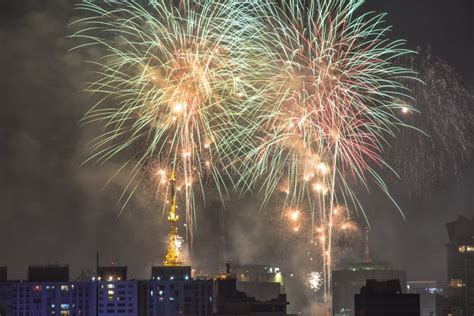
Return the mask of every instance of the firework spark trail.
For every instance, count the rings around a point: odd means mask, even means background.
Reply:
[[[344,205],[356,213],[364,213],[349,183],[349,177],[356,183],[366,187],[369,176],[390,197],[382,178],[377,173],[376,168],[383,167],[388,168],[381,157],[387,136],[392,136],[397,127],[403,124],[396,115],[402,106],[396,100],[407,92],[400,79],[414,77],[413,71],[392,64],[394,59],[411,52],[403,48],[403,41],[390,41],[384,36],[388,28],[383,25],[383,15],[363,14],[358,16],[355,12],[364,1],[302,1],[294,0],[266,6],[259,15],[263,17],[262,27],[265,31],[260,42],[263,47],[268,47],[269,54],[264,54],[266,71],[261,88],[265,98],[255,103],[251,119],[255,142],[244,160],[243,182],[250,187],[259,183],[265,204],[284,181],[286,196],[284,208],[296,208],[307,200],[313,220],[321,226],[326,227],[322,245],[322,254],[324,263],[325,297],[329,298],[331,281],[334,210],[337,205]]]
[[[100,58],[92,62],[97,69],[98,79],[89,86],[89,91],[99,96],[100,100],[86,115],[84,120],[89,123],[100,122],[104,127],[102,134],[93,141],[92,153],[89,159],[104,163],[131,149],[140,148],[140,153],[126,162],[117,172],[131,168],[129,176],[130,181],[122,197],[125,205],[141,181],[140,170],[146,165],[152,165],[151,176],[156,176],[157,190],[165,201],[169,187],[168,175],[174,172],[178,181],[177,188],[184,203],[188,232],[191,237],[194,226],[194,183],[199,186],[204,197],[203,187],[206,176],[211,176],[222,195],[226,190],[223,178],[227,168],[227,161],[233,161],[235,147],[232,143],[246,130],[240,128],[239,113],[245,113],[252,99],[244,96],[255,95],[253,79],[257,76],[252,75],[256,68],[251,58],[253,46],[248,44],[256,33],[249,29],[254,25],[243,4],[206,0],[196,3],[192,1],[180,1],[178,7],[165,0],[151,2],[147,7],[133,2],[102,6],[91,2],[84,2],[77,7],[90,16],[75,22],[81,29],[72,36],[85,42],[79,47],[90,46],[99,47],[102,54]]]
[[[441,59],[431,56],[430,48],[425,48],[416,54],[402,59],[400,63],[417,71],[421,81],[410,81],[406,83],[410,88],[414,99],[415,109],[402,108],[398,115],[405,121],[416,127],[418,129],[402,129],[386,154],[386,159],[399,170],[401,181],[406,184],[411,193],[420,194],[444,176],[458,174],[461,164],[465,163],[470,157],[474,144],[472,136],[473,119],[470,107],[474,101],[474,94],[463,86],[461,78],[451,66]],[[403,98],[399,101],[403,104],[411,101]]]

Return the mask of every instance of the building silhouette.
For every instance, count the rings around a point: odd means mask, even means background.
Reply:
[[[436,296],[444,293],[443,289],[439,287],[437,281],[420,281],[408,281],[407,284],[408,293],[415,293],[420,295],[420,310],[421,316],[436,316]]]
[[[448,281],[447,296],[437,296],[436,301],[437,316],[470,316],[474,314],[474,219],[469,219],[459,215],[457,220],[446,224],[449,240],[447,246],[447,277]]]
[[[368,237],[367,232],[364,247],[364,258],[362,261],[350,264],[342,269],[333,271],[332,282],[332,308],[334,316],[355,316],[354,295],[358,293],[362,287],[366,285],[366,281],[370,279],[380,280],[379,281],[396,279],[400,281],[402,294],[406,291],[406,272],[392,268],[388,263],[372,261],[370,257]]]
[[[181,315],[198,316],[215,315],[268,316],[286,316],[286,295],[277,295],[273,300],[261,301],[249,296],[236,288],[236,278],[227,273],[217,278],[199,278],[191,275],[191,266],[164,266],[152,267],[150,279],[142,280],[128,279],[126,266],[98,266],[96,274],[87,276],[83,275],[77,280],[69,280],[69,266],[54,266],[29,266],[27,280],[8,280],[6,275],[0,282],[0,316],[48,316],[52,315],[65,316],[92,316],[96,315],[107,316],[172,316]]]
[[[277,297],[284,292],[284,275],[280,269],[271,265],[233,265],[231,271],[236,278],[237,282],[237,290],[244,292],[249,296],[261,301],[270,300]]]
[[[9,311],[10,307],[9,308],[10,300],[10,295],[11,291],[7,283],[7,267],[0,267],[0,316],[7,316],[7,312]]]
[[[214,280],[214,300],[213,315],[218,316],[286,316],[288,303],[285,294],[279,294],[276,298],[266,301],[259,301],[252,297],[247,296],[244,292],[237,290],[237,282],[234,276],[225,276]]]
[[[401,288],[399,280],[378,281],[376,280],[367,280],[366,285],[362,287],[359,294],[356,294],[354,299],[355,311],[355,316],[420,316],[420,303],[419,294],[403,294]]]

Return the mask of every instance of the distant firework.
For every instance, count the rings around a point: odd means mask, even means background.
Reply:
[[[414,103],[416,110],[402,109],[398,114],[404,122],[418,129],[401,129],[387,155],[387,159],[399,172],[402,183],[407,183],[410,191],[416,193],[420,193],[444,176],[457,174],[461,165],[470,159],[473,146],[473,117],[471,107],[474,102],[474,94],[464,87],[460,77],[453,68],[444,61],[431,55],[431,50],[427,48],[408,58],[403,58],[401,62],[419,73],[420,81],[408,81],[407,85],[412,90],[413,100],[403,98],[403,102]]]
[[[319,272],[311,272],[309,276],[308,281],[311,291],[312,289],[315,293],[316,292],[320,290],[323,283],[323,279],[321,273]]]

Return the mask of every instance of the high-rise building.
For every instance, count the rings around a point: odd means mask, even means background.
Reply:
[[[393,269],[389,264],[369,261],[363,262],[351,264],[345,269],[333,271],[333,312],[334,316],[355,316],[354,299],[354,295],[358,293],[362,287],[366,284],[366,280],[370,279],[381,280],[391,280],[396,279],[400,280],[402,292],[405,292],[406,286],[406,274],[404,271]]]
[[[287,316],[287,307],[288,303],[285,294],[281,294],[271,300],[265,301],[259,301],[252,297],[248,297],[244,292],[237,290],[237,282],[235,278],[230,276],[225,276],[217,279],[214,282],[214,313],[211,315],[220,316],[229,316],[233,315],[246,316]]]
[[[212,300],[212,279],[201,278],[193,278],[191,275],[191,267],[187,266],[160,266],[158,267],[152,267],[152,275],[151,280],[139,281],[138,289],[139,311],[139,316],[153,316],[157,315],[164,316],[185,315],[202,316],[211,314]]]
[[[284,276],[281,270],[277,267],[269,265],[233,265],[231,269],[232,274],[236,277],[237,283],[237,290],[245,292],[249,296],[262,301],[271,300],[284,292]]]
[[[420,316],[420,302],[418,294],[403,294],[402,291],[399,280],[378,281],[376,280],[367,280],[366,285],[360,289],[360,293],[355,295],[354,301],[355,309],[355,315],[359,316]]]
[[[30,266],[28,270],[28,280],[22,281],[8,281],[0,283],[0,290],[7,309],[7,315],[16,316],[22,316],[27,315],[31,316],[54,315],[68,316],[71,315],[95,315],[95,304],[94,306],[95,287],[93,283],[88,281],[69,281],[69,270],[68,266]]]
[[[394,269],[387,263],[373,261],[370,256],[369,237],[369,232],[366,231],[363,250],[363,259],[359,262],[353,263],[342,269],[333,271],[332,282],[332,310],[334,316],[355,316],[354,299],[354,295],[358,293],[362,287],[366,285],[366,280],[372,279],[382,281],[392,280],[396,279],[400,281],[402,293],[406,291],[406,275],[405,271]]]
[[[104,266],[98,268],[97,278],[94,282],[98,289],[97,298],[93,300],[96,304],[100,315],[118,315],[122,316],[129,315],[137,315],[138,311],[138,298],[137,294],[138,284],[137,280],[127,280],[127,267],[121,266]]]
[[[474,315],[474,219],[469,219],[459,215],[458,220],[446,224],[449,240],[447,246],[447,271],[448,287],[446,297],[438,296],[436,304],[438,316],[469,316]]]
[[[0,267],[0,282],[3,282],[7,281],[7,267]]]
[[[420,308],[421,316],[436,316],[436,296],[443,293],[443,289],[439,287],[437,281],[420,281],[408,281],[407,284],[408,293],[414,293],[420,295]]]
[[[10,305],[9,307],[10,301],[11,286],[12,285],[7,282],[8,277],[7,276],[7,267],[0,267],[0,316],[7,316],[7,313],[10,309]]]
[[[33,282],[41,282],[45,281],[54,282],[65,282],[69,281],[69,265],[31,265],[28,269],[28,281]]]
[[[54,315],[68,316],[71,315],[93,315],[95,311],[93,302],[95,301],[94,296],[95,292],[94,285],[90,282],[86,282],[82,281],[78,282],[48,282],[44,281],[40,282],[26,282],[18,281],[12,283],[11,292],[11,309],[8,315],[17,316],[29,315],[31,316]]]

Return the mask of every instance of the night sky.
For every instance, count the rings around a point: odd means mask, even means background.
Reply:
[[[95,262],[95,252],[99,250],[104,264],[112,261],[128,265],[132,276],[143,277],[148,275],[150,266],[161,262],[165,247],[164,240],[166,229],[160,212],[155,209],[147,191],[138,194],[119,217],[121,205],[116,202],[124,186],[125,180],[118,178],[104,188],[105,184],[116,169],[114,161],[103,166],[81,165],[86,157],[87,143],[95,132],[92,128],[81,126],[79,120],[92,101],[89,96],[81,92],[91,69],[84,61],[94,57],[94,51],[67,52],[72,46],[67,25],[74,19],[73,2],[61,0],[39,1],[0,1],[0,54],[2,98],[0,121],[1,166],[0,171],[0,265],[8,265],[10,278],[25,278],[28,264],[51,263],[69,263],[75,276],[82,269],[93,269]],[[473,205],[474,170],[471,162],[462,166],[461,176],[444,178],[420,196],[411,195],[395,183],[392,190],[407,216],[405,221],[389,201],[376,194],[365,197],[364,202],[371,221],[371,245],[373,259],[391,262],[395,267],[407,270],[409,279],[446,281],[445,245],[447,238],[445,223],[456,219],[457,215],[474,216]],[[460,73],[466,86],[474,86],[474,2],[470,0],[370,0],[364,8],[388,13],[387,21],[394,26],[390,36],[407,39],[409,48],[431,45],[433,54],[444,59]],[[242,263],[273,261],[274,236],[264,227],[257,214],[258,202],[251,198],[229,201],[226,210],[229,257]],[[213,225],[218,222],[219,203],[211,200],[200,214],[196,245],[196,258],[203,265],[215,265],[216,240]]]

